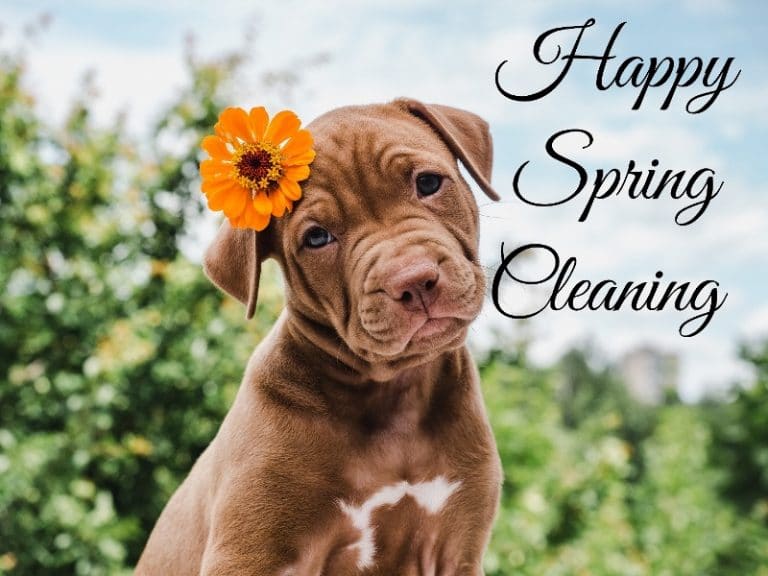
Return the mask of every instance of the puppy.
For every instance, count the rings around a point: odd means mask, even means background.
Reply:
[[[489,184],[493,150],[487,123],[473,113],[401,98],[389,104],[342,108],[327,113],[310,124],[317,154],[302,195],[292,214],[271,223],[265,231],[235,230],[225,223],[205,257],[205,271],[216,285],[245,304],[248,318],[254,314],[262,260],[269,257],[277,259],[285,276],[286,306],[278,322],[250,358],[240,390],[219,431],[161,514],[137,566],[138,575],[425,576],[479,575],[499,496],[502,470],[485,411],[475,366],[464,343],[469,324],[479,314],[484,296],[484,275],[478,260],[478,207],[457,166],[458,158],[489,198],[499,199]]]

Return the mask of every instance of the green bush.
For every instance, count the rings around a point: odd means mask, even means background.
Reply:
[[[74,105],[63,128],[54,130],[39,120],[31,97],[22,88],[24,67],[20,58],[4,55],[0,63],[0,333],[0,571],[16,574],[114,574],[133,565],[162,506],[212,437],[235,392],[251,349],[275,319],[283,302],[274,268],[267,268],[256,322],[244,324],[242,308],[222,296],[179,251],[179,240],[200,217],[197,142],[214,123],[225,102],[226,83],[240,62],[237,56],[207,63],[188,59],[190,83],[153,132],[156,142],[183,142],[182,153],[170,153],[154,147],[142,152],[126,135],[120,122],[108,128],[95,127],[90,116],[90,86],[84,85],[85,98]]]
[[[653,409],[635,404],[617,384],[609,368],[591,369],[588,354],[574,349],[557,366],[543,370],[527,364],[524,352],[514,355],[496,350],[480,365],[483,386],[505,473],[502,504],[485,564],[488,575],[618,575],[679,576],[768,574],[768,534],[765,492],[761,498],[762,517],[741,515],[725,492],[730,481],[755,482],[755,476],[741,476],[750,469],[724,468],[712,460],[713,430],[702,407],[673,403]],[[729,425],[741,428],[745,439],[753,438],[757,406],[738,411],[743,420],[729,420]],[[754,389],[742,395],[753,399]]]

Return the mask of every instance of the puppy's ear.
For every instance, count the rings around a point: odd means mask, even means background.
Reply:
[[[263,256],[259,254],[259,242],[257,233],[251,229],[235,229],[225,220],[219,230],[215,239],[205,253],[203,266],[206,274],[213,283],[225,292],[241,301],[246,307],[246,319],[252,318],[255,312],[261,268]]]
[[[462,163],[486,195],[497,202],[500,198],[490,184],[492,165],[492,142],[487,122],[473,113],[444,105],[426,104],[413,99],[401,98],[393,103],[429,124],[446,144],[451,151]]]

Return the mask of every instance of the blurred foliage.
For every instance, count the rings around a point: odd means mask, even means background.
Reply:
[[[197,144],[229,100],[233,77],[243,60],[240,53],[205,62],[190,54],[187,59],[188,82],[154,128],[151,146],[136,146],[119,119],[107,128],[92,121],[93,86],[87,79],[63,126],[53,128],[42,121],[24,84],[24,63],[20,55],[0,54],[0,575],[128,574],[161,508],[214,434],[233,397],[250,352],[275,319],[283,302],[276,268],[265,269],[256,320],[245,324],[241,307],[218,292],[180,250],[180,242],[201,218]],[[486,563],[488,575],[767,575],[768,559],[768,346],[745,350],[745,357],[756,367],[757,379],[727,403],[687,406],[674,402],[653,409],[633,402],[610,367],[597,367],[589,350],[573,350],[552,368],[532,367],[522,344],[493,350],[480,361],[484,390],[505,470],[504,496]]]
[[[265,272],[257,321],[244,326],[242,308],[216,290],[179,250],[179,241],[202,212],[197,174],[198,144],[227,102],[226,85],[242,59],[236,55],[205,63],[188,56],[189,83],[153,130],[153,146],[143,151],[133,144],[119,121],[105,128],[94,124],[89,107],[94,91],[86,79],[81,100],[74,103],[62,128],[53,130],[40,120],[32,98],[23,88],[24,67],[20,56],[0,57],[0,408],[0,572],[19,574],[117,574],[133,565],[162,506],[213,436],[235,392],[250,353],[283,304],[275,269]]]
[[[555,367],[535,368],[526,359],[525,344],[512,351],[493,350],[480,364],[483,386],[505,473],[502,506],[484,565],[489,576],[519,574],[535,576],[584,575],[651,576],[768,575],[768,459],[766,453],[768,426],[768,346],[744,354],[758,369],[758,380],[727,403],[683,406],[672,396],[664,406],[651,407],[635,403],[610,367],[594,366],[594,355],[587,349],[569,351]],[[740,502],[750,500],[746,509]]]

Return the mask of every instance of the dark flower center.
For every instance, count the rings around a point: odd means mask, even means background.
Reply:
[[[259,190],[267,191],[274,188],[282,175],[281,154],[279,148],[270,144],[261,142],[244,144],[235,154],[233,164],[236,179],[240,185],[254,193]]]
[[[258,151],[245,152],[237,163],[237,168],[241,176],[255,182],[267,177],[269,170],[271,166],[270,161],[270,155],[264,150],[256,150]]]

